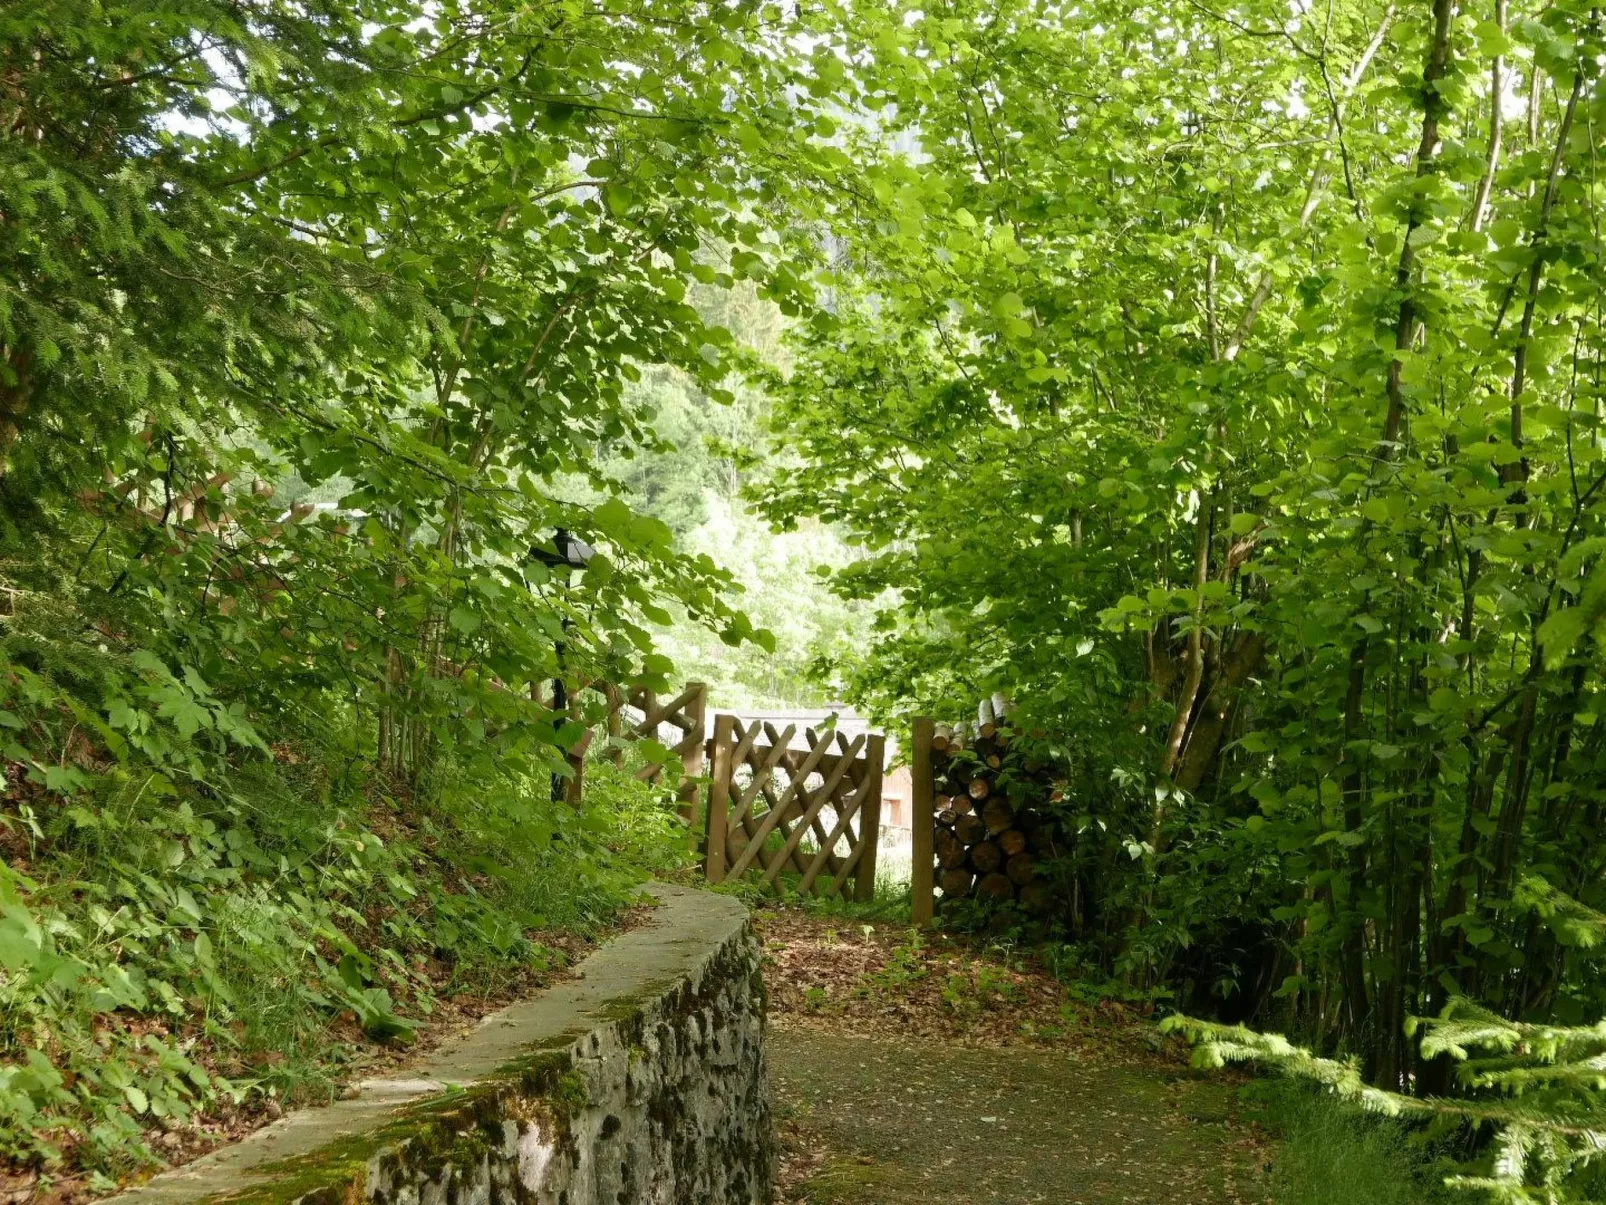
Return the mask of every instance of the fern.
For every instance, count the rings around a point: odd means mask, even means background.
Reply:
[[[1255,1063],[1320,1085],[1343,1101],[1389,1117],[1458,1125],[1491,1136],[1478,1160],[1444,1180],[1448,1187],[1480,1193],[1501,1205],[1571,1205],[1589,1200],[1578,1187],[1580,1176],[1606,1152],[1606,1023],[1579,1028],[1508,1021],[1464,998],[1456,998],[1437,1018],[1412,1020],[1424,1058],[1447,1056],[1457,1062],[1456,1083],[1462,1094],[1449,1097],[1416,1097],[1366,1084],[1357,1059],[1321,1057],[1277,1035],[1175,1015],[1162,1023],[1164,1031],[1184,1034],[1194,1045],[1194,1065],[1213,1069],[1231,1063]]]

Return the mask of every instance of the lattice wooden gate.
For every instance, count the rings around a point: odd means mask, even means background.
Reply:
[[[844,893],[851,877],[855,900],[873,898],[880,823],[884,736],[866,733],[850,739],[842,732],[805,730],[803,748],[794,748],[795,724],[780,732],[769,722],[745,723],[734,715],[718,714],[710,747],[711,774],[709,788],[706,869],[707,881],[717,884],[761,868],[764,881],[772,884],[784,871],[798,874],[798,889],[823,895]]]

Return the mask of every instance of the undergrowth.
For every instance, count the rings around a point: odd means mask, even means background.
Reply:
[[[1274,1205],[1446,1205],[1453,1197],[1441,1184],[1443,1172],[1436,1166],[1434,1149],[1394,1119],[1369,1114],[1305,1084],[1280,1077],[1254,1080],[1240,1092],[1247,1104],[1259,1110],[1259,1119],[1280,1139],[1271,1163],[1268,1187]]]
[[[612,919],[644,874],[683,862],[685,835],[668,800],[604,762],[591,771],[585,806],[552,803],[546,777],[513,768],[434,782],[428,792],[407,792],[372,774],[351,736],[360,726],[336,711],[269,747],[243,706],[221,703],[194,670],[174,674],[157,658],[75,655],[11,633],[0,650],[0,729],[4,732],[5,785],[0,820],[0,1161],[44,1176],[84,1175],[95,1188],[156,1159],[149,1137],[202,1114],[329,1098],[361,1041],[406,1043],[443,995],[495,993],[562,958],[535,938],[538,930],[591,930]]]
[[[850,921],[906,923],[910,914],[911,898],[907,883],[895,883],[883,891],[880,886],[871,899],[862,901],[852,898],[853,882],[851,877],[840,892],[820,894],[800,890],[801,876],[792,872],[783,872],[772,882],[766,882],[759,874],[751,872],[739,878],[727,880],[713,889],[720,893],[733,896],[754,907],[773,906],[797,906],[814,915]]]

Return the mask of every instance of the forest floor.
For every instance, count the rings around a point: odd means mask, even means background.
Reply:
[[[777,909],[757,914],[765,949],[770,1025],[768,1052],[783,1146],[780,1205],[957,1205],[1042,1202],[1057,1205],[1257,1205],[1267,1200],[1265,1174],[1273,1141],[1258,1124],[1239,1116],[1233,1076],[1190,1071],[1185,1049],[1160,1034],[1140,1010],[1071,992],[1022,953],[976,941]]]

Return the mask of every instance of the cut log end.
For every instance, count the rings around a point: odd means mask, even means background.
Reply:
[[[955,833],[961,843],[967,847],[973,846],[984,840],[987,834],[985,824],[979,817],[972,815],[965,815],[958,818],[955,825]]]
[[[1032,883],[1035,879],[1035,860],[1030,853],[1017,853],[1006,860],[1005,871],[1012,882],[1023,887]]]
[[[975,885],[975,893],[979,898],[997,901],[1006,901],[1014,899],[1014,885],[1006,875],[994,873],[983,876]]]
[[[945,829],[938,829],[934,835],[934,852],[938,865],[946,869],[960,866],[966,859],[966,848],[952,831]]]
[[[1006,800],[999,798],[990,798],[980,812],[990,834],[999,834],[1011,828],[1014,822],[1014,811]]]
[[[1004,856],[998,845],[991,841],[983,841],[972,848],[969,852],[971,866],[980,873],[985,874],[998,870],[1003,864]]]

